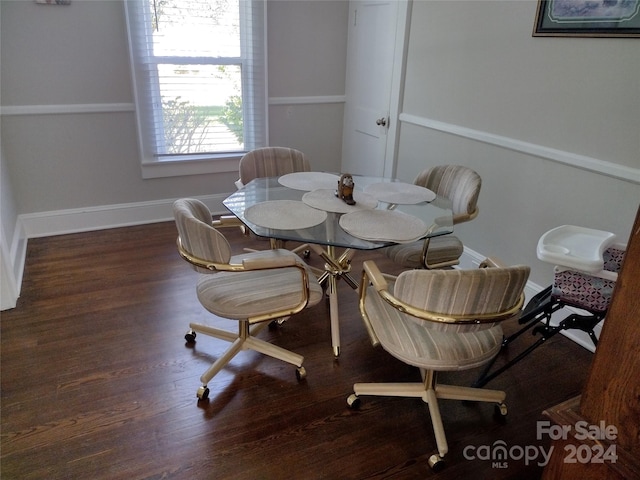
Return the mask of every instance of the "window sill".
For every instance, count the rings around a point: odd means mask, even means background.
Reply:
[[[146,161],[141,164],[142,176],[145,179],[206,174],[217,173],[238,172],[239,161],[245,153],[239,153],[227,154],[203,158],[199,156],[189,157],[178,160],[168,160]]]

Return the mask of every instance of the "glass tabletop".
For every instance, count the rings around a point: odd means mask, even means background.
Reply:
[[[344,214],[328,211],[324,221],[312,227],[297,229],[282,229],[268,228],[249,221],[244,214],[249,208],[267,201],[285,200],[302,202],[302,198],[306,191],[281,185],[276,177],[255,179],[222,201],[226,208],[243,222],[255,235],[271,238],[347,248],[370,250],[392,245],[397,242],[387,241],[371,241],[356,237],[346,232],[340,225],[340,217]],[[424,237],[430,237],[452,233],[453,229],[452,207],[451,200],[437,196],[433,201],[413,204],[394,204],[378,201],[376,210],[393,210],[417,217],[429,228]],[[362,192],[370,185],[389,182],[397,182],[396,180],[364,176],[353,176],[356,192]]]

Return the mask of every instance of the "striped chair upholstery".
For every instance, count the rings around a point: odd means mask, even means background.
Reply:
[[[420,185],[433,191],[437,194],[449,198],[452,202],[454,215],[459,214],[472,214],[476,209],[482,182],[480,176],[473,170],[467,167],[454,165],[440,165],[425,170],[418,175],[414,181],[415,185]]]
[[[490,402],[495,402],[506,415],[505,393],[501,391],[438,384],[435,372],[464,370],[481,366],[489,362],[498,354],[503,338],[501,322],[519,317],[524,301],[524,290],[530,270],[527,266],[494,267],[471,270],[411,270],[403,272],[397,277],[383,276],[374,262],[368,261],[364,265],[360,307],[362,315],[374,345],[379,345],[394,357],[421,370],[424,381],[419,383],[358,383],[354,385],[354,394],[347,399],[350,406],[356,405],[360,395],[404,396],[422,398],[429,406],[439,452],[428,460],[433,468],[440,466],[448,449],[438,405],[438,399],[451,399]]]
[[[380,343],[389,353],[414,366],[442,370],[458,370],[478,367],[498,354],[503,335],[500,323],[439,323],[416,318],[393,307],[368,287],[370,291],[365,298],[365,310]],[[518,302],[528,276],[529,268],[523,265],[505,268],[485,268],[473,270],[410,270],[402,273],[389,285],[394,297],[418,309],[444,315],[483,315],[507,310]]]
[[[431,237],[426,256],[427,264],[430,265],[446,264],[450,266],[449,262],[457,263],[457,261],[462,255],[464,250],[463,243],[455,235],[446,235],[432,238]],[[390,246],[385,249],[385,255],[404,268],[424,268],[422,261],[422,253],[424,245],[424,241],[418,241],[409,243]]]
[[[307,172],[311,171],[311,167],[310,162],[305,154],[298,150],[286,147],[265,147],[251,150],[241,158],[239,165],[239,178],[236,182],[236,187],[241,188],[252,180],[256,178],[274,177],[297,172]],[[306,244],[301,244],[291,250],[295,253],[303,253],[303,258],[308,258],[310,254],[309,246]],[[283,248],[287,243],[281,240],[276,242],[272,241],[272,245],[276,245]]]
[[[323,298],[323,291],[312,271],[298,256],[288,250],[278,249],[233,255],[231,247],[222,233],[218,230],[206,205],[195,199],[182,199],[174,202],[174,216],[179,235],[178,244],[182,256],[201,273],[196,287],[197,297],[204,308],[218,317],[239,321],[238,334],[192,322],[185,338],[191,343],[198,332],[233,342],[229,350],[218,359],[201,378],[203,384],[198,393],[199,399],[207,399],[208,393],[207,382],[219,371],[241,350],[249,348],[296,365],[298,376],[304,376],[302,365],[303,357],[258,339],[253,336],[271,320],[287,317],[316,304]]]
[[[414,184],[422,186],[431,190],[440,196],[448,198],[452,201],[453,219],[454,225],[474,219],[478,212],[477,202],[481,187],[481,177],[473,170],[467,167],[454,165],[443,165],[433,167],[425,170],[416,177]],[[394,245],[385,249],[386,255],[396,263],[405,268],[425,268],[430,266],[437,268],[455,265],[463,252],[463,243],[453,234],[429,239],[426,255],[426,266],[423,262],[422,257],[426,242],[420,241],[407,244]]]
[[[221,232],[213,227],[213,221],[212,214],[204,203],[196,199],[182,199],[174,203],[174,217],[181,242],[186,251],[197,257],[216,263],[224,264],[230,262],[231,256],[231,248],[227,240]],[[215,271],[207,270],[192,264],[193,268],[202,273],[215,273]]]
[[[250,151],[241,158],[239,166],[239,180],[238,185],[245,185],[252,180],[256,178],[271,177],[280,176],[289,173],[299,172],[303,171],[307,172],[311,170],[310,162],[305,154],[295,149],[284,147],[265,147]]]

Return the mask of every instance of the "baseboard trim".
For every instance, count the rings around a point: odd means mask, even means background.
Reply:
[[[2,277],[2,282],[0,290],[0,310],[2,311],[13,308],[16,306],[20,293],[26,257],[27,239],[24,230],[18,221],[10,246],[7,248],[8,243],[2,231],[1,246],[2,250],[0,255],[1,259]]]
[[[145,202],[121,204],[43,212],[19,215],[17,222],[21,223],[27,238],[33,238],[82,232],[168,221],[173,220],[172,206],[175,199],[165,199],[161,200]],[[219,194],[197,197],[205,203],[214,214],[228,213],[222,202],[229,194]]]

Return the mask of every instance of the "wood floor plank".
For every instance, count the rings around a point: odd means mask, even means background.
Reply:
[[[356,293],[341,281],[339,288],[342,346],[340,359],[332,357],[327,303],[323,301],[274,329],[264,329],[260,337],[304,355],[307,380],[297,383],[293,367],[252,352],[242,352],[210,382],[211,400],[198,403],[195,397],[200,375],[228,346],[226,342],[199,335],[195,347],[183,340],[189,322],[204,322],[235,331],[237,323],[213,317],[200,306],[195,295],[196,274],[176,253],[174,224],[170,222],[29,240],[22,292],[16,308],[1,313],[0,325],[1,410],[0,471],[1,479],[211,479],[423,479],[536,479],[541,475],[541,466],[512,460],[505,469],[494,468],[490,461],[464,458],[464,446],[491,445],[499,439],[510,445],[548,445],[536,439],[536,424],[543,410],[581,392],[592,354],[562,336],[551,339],[540,350],[487,385],[507,392],[509,415],[505,424],[494,421],[492,406],[449,401],[440,403],[450,449],[445,470],[436,474],[426,464],[435,447],[427,406],[417,399],[363,397],[360,410],[350,410],[345,401],[356,381],[418,381],[418,372],[371,346],[358,312]],[[237,254],[245,247],[266,248],[266,244],[233,228],[224,230]],[[359,252],[352,263],[353,276],[359,279],[362,260],[373,258],[386,270],[398,271],[380,252]],[[465,385],[473,382],[478,371],[443,373],[440,379]],[[309,262],[321,268],[323,262],[313,254]],[[504,325],[508,332],[518,325]]]

